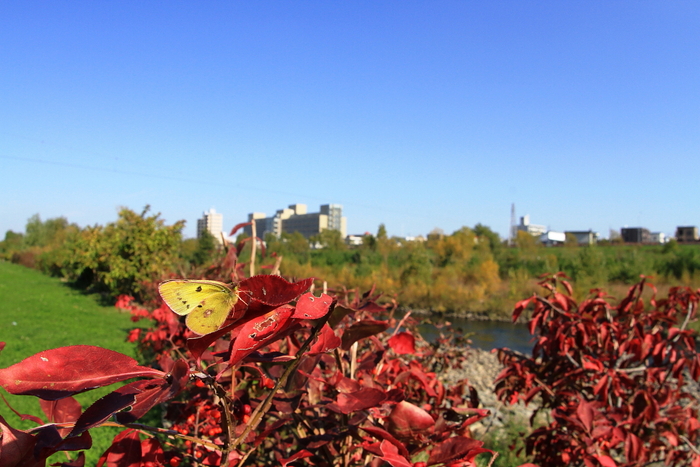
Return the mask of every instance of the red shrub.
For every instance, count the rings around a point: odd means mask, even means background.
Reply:
[[[500,399],[512,403],[519,399],[536,403],[539,411],[545,411],[550,417],[527,438],[527,450],[540,465],[639,466],[662,461],[669,465],[700,465],[700,451],[695,447],[700,441],[697,397],[689,391],[696,386],[700,371],[693,333],[685,327],[695,317],[699,293],[684,287],[673,288],[664,300],[649,299],[647,306],[641,295],[649,285],[645,279],[630,289],[628,295],[616,306],[603,291],[594,290],[589,298],[578,304],[571,298],[571,288],[561,273],[546,278],[540,283],[548,292],[543,296],[534,296],[518,303],[513,314],[514,321],[528,307],[534,308],[529,322],[530,332],[536,336],[532,356],[528,357],[505,349],[498,355],[506,367],[497,379],[496,390]]]

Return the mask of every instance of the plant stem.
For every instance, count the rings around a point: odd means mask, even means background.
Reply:
[[[256,223],[254,220],[251,225],[252,232],[251,245],[250,271],[250,277],[255,276],[255,262],[256,258],[257,242]]]
[[[231,448],[238,446],[246,439],[250,432],[256,428],[261,421],[264,414],[268,411],[272,404],[272,400],[279,389],[282,388],[301,362],[301,358],[308,349],[316,336],[329,319],[338,301],[334,299],[330,306],[328,311],[325,316],[318,321],[312,330],[308,338],[299,349],[295,356],[296,358],[291,362],[263,402],[256,408],[242,433],[231,444]],[[255,448],[252,448],[239,463],[241,466]]]

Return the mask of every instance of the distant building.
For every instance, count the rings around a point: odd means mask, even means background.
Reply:
[[[667,242],[668,241],[665,233],[661,232],[652,232],[650,235],[650,242],[652,243],[656,243],[663,244]]]
[[[592,245],[597,243],[599,239],[599,234],[591,230],[586,231],[566,231],[565,234],[567,235],[571,235],[575,237],[579,245]]]
[[[563,232],[548,231],[540,236],[540,242],[548,246],[559,245],[564,244],[566,237],[565,233]]]
[[[676,241],[681,242],[696,242],[699,240],[698,229],[696,226],[678,226],[675,235]]]
[[[625,243],[651,243],[651,235],[649,229],[638,227],[633,228],[621,228],[621,237]]]
[[[347,235],[345,239],[346,244],[350,245],[351,246],[360,246],[363,244],[364,238],[368,233],[360,235],[355,234]]]
[[[212,207],[208,212],[206,210],[203,214],[203,218],[197,220],[197,238],[200,238],[204,231],[208,231],[219,243],[223,243],[224,240],[222,235],[223,231],[223,215],[215,211]]]
[[[306,204],[295,204],[279,210],[272,217],[266,217],[264,213],[250,213],[247,220],[255,222],[257,236],[263,239],[265,234],[269,233],[278,237],[284,232],[290,233],[298,232],[307,238],[318,234],[324,230],[338,230],[343,238],[346,236],[346,218],[342,216],[342,206],[337,204],[321,205],[319,213],[308,213]],[[252,235],[252,228],[248,226],[244,229],[248,235]]]
[[[547,232],[546,226],[540,225],[531,224],[530,222],[529,215],[525,215],[520,218],[520,223],[517,227],[517,231],[523,231],[534,236],[541,236]]]

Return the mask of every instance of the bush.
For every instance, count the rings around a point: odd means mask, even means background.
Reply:
[[[414,324],[407,317],[398,323],[393,317],[393,309],[378,305],[375,292],[315,296],[305,291],[313,282],[312,278],[292,283],[272,274],[241,279],[234,290],[238,298],[225,324],[215,332],[200,337],[187,329],[164,303],[152,312],[133,304],[132,297],[121,296],[116,306],[130,310],[135,318],[153,319],[154,327],[146,333],[135,329],[129,337],[156,361],[154,368],[142,366],[124,355],[96,347],[74,346],[46,351],[0,371],[0,384],[10,393],[40,397],[45,416],[31,418],[42,426],[26,431],[13,429],[0,419],[3,432],[0,466],[43,466],[51,453],[89,449],[90,431],[106,424],[125,427],[99,462],[114,467],[142,465],[243,465],[248,459],[258,466],[298,465],[302,460],[313,465],[390,465],[397,467],[436,465],[469,466],[483,453],[495,455],[469,434],[469,427],[489,413],[478,407],[478,396],[465,380],[446,388],[435,374],[461,364],[460,353],[427,344],[409,331]],[[80,392],[135,378],[143,378],[126,384],[83,410],[71,396]],[[241,276],[242,270],[235,263],[235,250],[230,249],[221,262],[207,269],[212,280]],[[164,414],[168,429],[135,424],[150,408],[167,402]],[[191,289],[180,297],[195,304],[216,307],[215,295],[196,298],[197,290]],[[212,282],[183,282],[183,286],[208,285]],[[65,465],[82,465],[82,454]],[[117,423],[106,421],[114,415]]]
[[[105,292],[114,297],[120,294],[134,294],[140,299],[145,300],[148,289],[147,285],[159,277],[163,277],[175,269],[179,261],[179,249],[184,221],[180,221],[171,226],[166,226],[158,214],[147,216],[149,209],[148,205],[139,215],[125,207],[120,210],[118,220],[104,227],[98,226],[86,228],[72,241],[66,245],[67,254],[62,267],[68,277],[82,286]]]
[[[562,274],[556,274],[540,282],[547,292],[544,296],[534,296],[518,303],[513,314],[514,321],[528,307],[534,307],[529,323],[530,331],[536,338],[531,357],[503,349],[498,356],[506,367],[499,376],[496,391],[501,401],[513,403],[518,400],[536,404],[537,411],[547,412],[549,422],[531,433],[526,439],[527,451],[542,466],[641,466],[659,462],[675,466],[700,464],[700,452],[696,447],[700,441],[699,401],[692,391],[700,377],[700,366],[693,333],[686,326],[696,315],[700,292],[683,287],[672,288],[667,298],[657,300],[653,295],[647,306],[642,296],[644,289],[651,286],[644,280],[630,288],[626,297],[614,306],[607,295],[598,289],[578,305],[572,298],[573,291]]]

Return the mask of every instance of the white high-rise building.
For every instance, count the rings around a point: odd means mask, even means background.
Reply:
[[[221,213],[217,213],[213,207],[209,211],[205,211],[202,218],[197,220],[197,238],[201,237],[203,231],[207,231],[216,238],[219,243],[223,243],[223,216]]]

